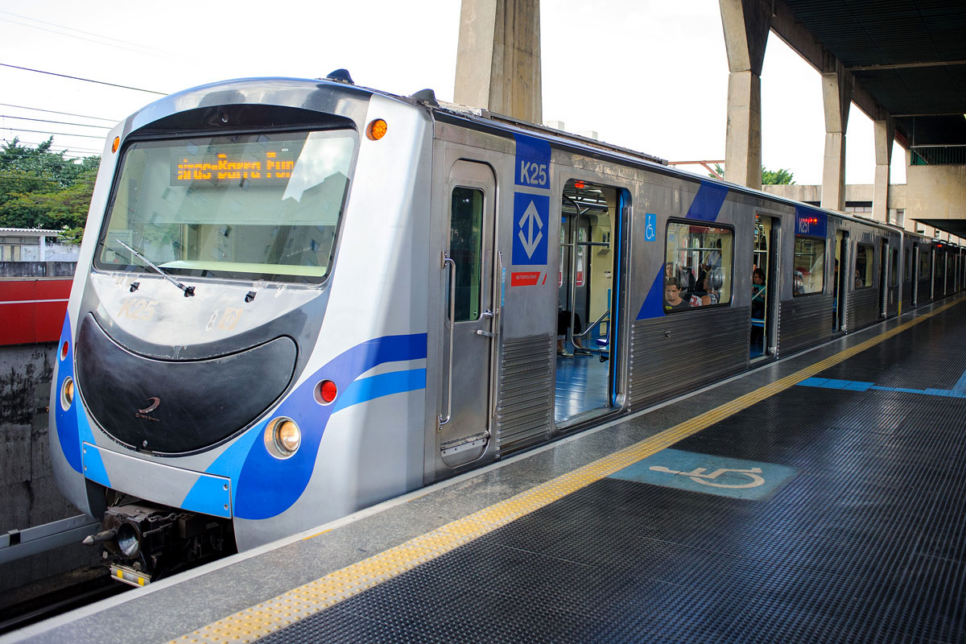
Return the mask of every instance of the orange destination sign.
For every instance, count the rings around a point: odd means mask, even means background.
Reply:
[[[253,184],[280,183],[286,182],[291,178],[295,163],[294,158],[287,158],[280,153],[267,150],[262,158],[248,152],[236,157],[229,153],[220,153],[192,158],[179,156],[172,168],[172,185],[202,182],[248,181]]]

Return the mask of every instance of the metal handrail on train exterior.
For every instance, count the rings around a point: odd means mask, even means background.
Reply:
[[[446,414],[445,419],[442,414],[437,414],[440,428],[451,420],[452,412],[452,382],[454,335],[455,331],[455,300],[456,266],[455,261],[443,252],[441,259],[441,268],[445,269],[447,264],[449,264],[450,281],[449,296],[449,313],[448,318],[450,327],[449,332],[449,348],[448,363],[446,385],[447,393]]]

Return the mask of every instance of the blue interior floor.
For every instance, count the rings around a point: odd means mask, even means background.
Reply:
[[[591,410],[608,407],[609,403],[608,388],[608,378],[609,362],[600,362],[597,354],[585,355],[578,354],[571,357],[557,356],[555,413],[555,421],[560,422]]]

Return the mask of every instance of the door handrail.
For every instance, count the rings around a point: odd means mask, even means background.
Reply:
[[[446,380],[447,401],[446,406],[446,417],[438,413],[438,418],[439,426],[441,427],[450,421],[452,416],[452,382],[454,335],[455,331],[455,301],[456,267],[455,261],[444,252],[441,255],[441,269],[445,269],[447,264],[449,264],[449,306],[448,319],[450,328],[449,331],[449,341],[448,362]]]

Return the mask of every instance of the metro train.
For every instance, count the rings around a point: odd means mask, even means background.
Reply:
[[[50,451],[57,483],[72,504],[103,521],[103,530],[87,542],[101,545],[117,579],[145,584],[189,564],[293,535],[390,498],[649,406],[960,291],[966,278],[961,249],[901,230],[676,170],[659,158],[476,109],[439,102],[428,89],[407,98],[356,86],[342,69],[325,79],[244,79],[205,85],[163,98],[122,121],[107,137],[58,352],[50,408]]]

